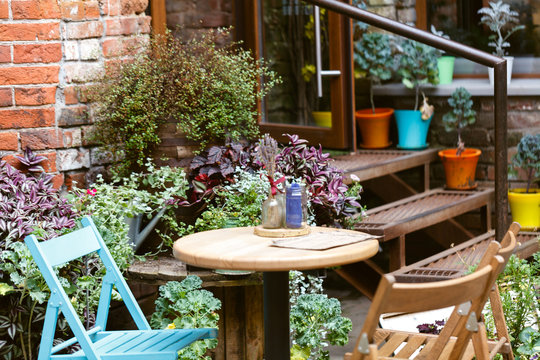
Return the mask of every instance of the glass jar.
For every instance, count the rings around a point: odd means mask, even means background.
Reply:
[[[305,187],[303,184],[293,183],[287,187],[286,196],[286,212],[285,216],[287,228],[301,228],[307,226],[307,197]]]
[[[283,203],[277,195],[271,195],[262,203],[262,227],[268,229],[274,229],[281,228],[282,226],[284,214]]]

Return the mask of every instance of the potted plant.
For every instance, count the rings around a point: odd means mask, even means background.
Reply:
[[[361,147],[366,148],[384,148],[390,146],[389,135],[390,120],[394,111],[392,108],[376,108],[374,103],[373,94],[373,85],[378,84],[383,80],[387,80],[391,78],[394,61],[393,53],[389,36],[385,34],[376,32],[364,33],[360,41],[355,42],[354,60],[359,67],[361,71],[360,75],[368,79],[369,83],[371,108],[356,111],[355,115],[357,123],[361,133],[362,139]]]
[[[217,45],[230,35],[229,30],[209,31],[187,41],[171,34],[156,38],[139,51],[132,61],[124,63],[120,68],[109,69],[90,94],[94,101],[93,112],[95,123],[94,139],[111,151],[122,175],[127,175],[134,170],[139,171],[161,142],[159,130],[171,120],[173,125],[169,132],[174,132],[174,125],[178,127],[176,138],[184,138],[183,144],[187,143],[186,148],[198,153],[210,144],[247,139],[256,140],[259,135],[257,102],[279,81],[275,73],[269,70],[262,61],[255,60],[250,53],[234,43],[223,46]],[[264,87],[259,84],[264,78]]]
[[[407,149],[422,149],[428,146],[426,141],[428,130],[433,115],[434,107],[428,104],[427,99],[423,93],[423,105],[419,107],[420,86],[427,84],[438,84],[437,54],[437,50],[433,47],[408,39],[404,39],[400,46],[401,57],[398,72],[402,79],[403,84],[408,88],[415,90],[415,105],[413,110],[395,110],[395,116],[398,132],[398,148]]]
[[[540,177],[540,134],[535,135],[526,135],[522,137],[517,147],[517,153],[512,157],[510,169],[512,174],[517,175],[518,170],[522,170],[526,175],[527,184],[525,188],[516,188],[509,190],[508,197],[513,220],[519,223],[524,228],[540,228],[540,191],[539,187],[533,188],[533,184],[534,180]]]
[[[489,41],[488,46],[493,47],[495,50],[493,54],[507,59],[507,80],[509,85],[511,78],[513,62],[513,57],[507,57],[505,49],[510,47],[508,39],[513,33],[524,28],[524,25],[516,25],[519,23],[518,14],[516,11],[511,10],[509,5],[500,0],[496,2],[489,2],[489,7],[485,7],[478,10],[478,14],[482,15],[480,23],[489,27],[493,34],[489,36]],[[491,85],[494,83],[493,68],[488,68],[488,72]]]
[[[464,87],[458,87],[447,101],[452,109],[444,115],[442,120],[447,132],[456,131],[458,139],[457,148],[442,150],[438,152],[444,166],[446,178],[446,188],[462,190],[475,188],[477,185],[475,181],[475,175],[477,163],[481,152],[479,149],[466,148],[461,135],[463,129],[470,125],[474,124],[476,120],[476,112],[472,109],[473,103],[470,93]]]
[[[453,79],[454,65],[455,61],[455,57],[447,54],[439,50],[440,56],[437,60],[437,65],[439,73],[439,85],[451,84]],[[442,37],[446,39],[450,39],[450,37],[442,32],[437,30],[434,25],[431,25],[431,32],[435,35]]]

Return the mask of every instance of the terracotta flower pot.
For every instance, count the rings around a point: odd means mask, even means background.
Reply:
[[[512,216],[512,220],[518,222],[524,230],[532,230],[540,228],[540,189],[530,189],[528,194],[525,189],[519,188],[517,189],[511,189],[508,193],[508,198]]]
[[[465,190],[477,188],[477,184],[475,181],[475,176],[477,163],[482,150],[469,148],[465,149],[460,156],[456,156],[456,148],[452,149],[448,149],[439,151],[438,154],[444,166],[446,178],[446,187],[450,189]]]
[[[390,121],[393,114],[394,110],[390,108],[376,108],[374,114],[372,109],[365,109],[356,111],[355,116],[358,128],[360,129],[362,141],[359,145],[363,148],[374,149],[390,147],[389,135]]]

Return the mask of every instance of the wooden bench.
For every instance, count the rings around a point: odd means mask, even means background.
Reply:
[[[390,241],[390,271],[396,270],[406,265],[405,252],[405,236],[410,233],[427,227],[476,209],[481,208],[485,231],[491,228],[490,217],[486,214],[490,214],[490,204],[494,193],[494,189],[480,189],[468,191],[456,191],[439,188],[428,191],[372,209],[367,211],[367,218],[357,225],[354,229],[376,235],[381,236],[380,241],[385,242]]]
[[[213,356],[214,360],[236,359],[241,360],[258,360],[263,358],[263,306],[262,273],[253,273],[246,275],[222,275],[208,269],[191,267],[171,256],[143,261],[137,261],[129,267],[127,276],[128,282],[134,293],[140,296],[141,307],[148,307],[147,313],[151,313],[158,294],[158,286],[170,281],[180,281],[189,275],[198,275],[203,281],[203,286],[223,302],[220,314],[218,340],[218,345]]]
[[[483,255],[490,241],[496,240],[494,230],[484,234],[427,258],[392,272],[392,274],[398,282],[424,282],[445,280],[462,276],[468,271],[471,266],[476,264]],[[518,245],[514,251],[515,254],[521,258],[527,258],[539,250],[539,241],[540,233],[536,232],[519,232],[517,236]]]

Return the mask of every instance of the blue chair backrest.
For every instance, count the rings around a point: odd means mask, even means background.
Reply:
[[[51,351],[58,315],[58,308],[62,311],[76,337],[64,343],[64,347],[78,341],[87,354],[93,352],[93,346],[89,336],[94,333],[105,330],[108,316],[113,285],[117,289],[137,326],[141,330],[150,330],[150,327],[135,299],[91,218],[86,216],[82,221],[83,228],[70,233],[47,241],[39,242],[34,235],[26,236],[25,241],[51,291],[51,296],[48,305],[44,328],[42,335],[50,339],[50,346],[43,347],[43,341],[39,354]],[[86,331],[62,286],[55,272],[54,267],[92,253],[97,253],[106,269],[106,274],[103,279],[95,325],[93,329]]]

